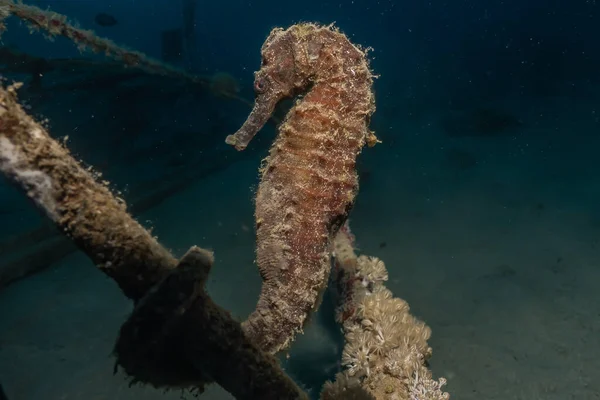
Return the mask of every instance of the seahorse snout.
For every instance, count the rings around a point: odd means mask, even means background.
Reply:
[[[236,133],[227,137],[225,142],[240,150],[245,149],[250,141],[269,119],[278,102],[284,98],[293,96],[295,91],[305,85],[305,81],[298,72],[293,48],[296,44],[297,37],[289,30],[273,29],[262,50],[261,69],[255,72],[254,89],[256,96],[254,108],[244,124]]]
[[[226,143],[232,145],[239,151],[244,150],[253,137],[258,133],[266,123],[270,117],[277,103],[282,98],[274,96],[267,96],[259,95],[256,100],[252,111],[247,119],[240,129],[235,134],[227,136]]]

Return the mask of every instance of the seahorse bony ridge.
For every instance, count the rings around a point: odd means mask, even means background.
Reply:
[[[268,352],[283,350],[302,328],[307,316],[316,306],[329,274],[331,238],[347,218],[358,189],[358,179],[355,168],[356,158],[365,144],[377,141],[367,126],[374,109],[371,72],[364,51],[350,42],[345,35],[330,26],[324,27],[313,24],[298,24],[284,30],[279,28],[273,30],[261,49],[262,60],[260,70],[255,73],[255,105],[249,117],[239,131],[226,139],[240,151],[263,126],[279,100],[298,93],[307,92],[294,105],[279,128],[279,133],[261,170],[261,178],[256,197],[257,263],[264,282],[256,310],[244,324],[244,330]]]

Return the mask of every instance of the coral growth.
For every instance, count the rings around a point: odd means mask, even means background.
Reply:
[[[362,255],[358,257],[354,254],[351,236],[347,224],[335,238],[336,278],[340,300],[337,316],[338,321],[342,324],[346,341],[342,361],[345,371],[337,377],[336,383],[329,383],[324,387],[323,398],[339,399],[346,398],[341,393],[349,384],[339,384],[338,381],[347,382],[358,381],[360,386],[374,399],[407,400],[447,400],[450,396],[442,390],[446,379],[433,380],[431,373],[424,364],[431,355],[431,349],[427,342],[431,334],[430,327],[410,314],[408,303],[394,296],[383,284],[389,278],[384,263],[379,259]]]

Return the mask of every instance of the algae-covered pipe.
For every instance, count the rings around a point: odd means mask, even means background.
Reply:
[[[104,272],[116,281],[126,296],[136,301],[136,310],[143,310],[142,316],[172,316],[176,310],[148,309],[148,305],[155,301],[164,306],[155,296],[172,280],[180,277],[179,273],[196,278],[198,273],[208,273],[206,258],[198,257],[207,252],[194,248],[179,262],[145,229],[127,213],[125,202],[112,195],[105,183],[98,183],[99,176],[82,167],[59,142],[51,138],[47,130],[27,115],[17,101],[18,84],[0,90],[0,171],[19,188]],[[160,338],[165,342],[174,341],[166,333],[173,332],[182,340],[167,357],[176,364],[191,367],[186,377],[172,377],[175,382],[181,378],[195,377],[197,382],[216,382],[239,399],[307,399],[305,395],[290,378],[285,375],[271,357],[265,354],[243,335],[240,324],[225,311],[212,302],[201,286],[194,286],[190,304],[178,305],[177,310],[184,318],[175,318],[176,328],[151,325],[152,321],[136,319],[140,312],[135,312],[122,330],[122,335],[129,323],[142,325],[166,334]],[[128,341],[128,348],[120,348],[121,354],[129,356],[129,365],[135,364],[134,357],[144,351],[136,341]],[[152,380],[133,376],[134,380],[154,384]],[[226,373],[228,364],[234,366],[235,375]],[[164,354],[164,349],[154,348],[151,352]],[[173,296],[178,300],[177,292],[166,297]],[[185,274],[190,269],[196,273]],[[178,265],[185,267],[178,272]],[[174,321],[166,317],[165,322]]]

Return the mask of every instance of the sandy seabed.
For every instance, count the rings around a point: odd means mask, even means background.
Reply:
[[[600,399],[600,251],[600,157],[600,124],[590,116],[591,105],[563,107],[559,98],[529,110],[523,117],[527,123],[513,135],[481,138],[449,138],[440,131],[433,113],[409,124],[401,117],[380,127],[383,143],[361,155],[361,190],[350,220],[360,252],[383,258],[390,272],[389,287],[396,295],[408,301],[414,314],[425,320],[433,329],[431,366],[436,376],[446,376],[452,398],[464,400],[535,400]],[[179,399],[180,392],[164,393],[150,388],[130,387],[122,375],[114,376],[111,351],[119,328],[132,309],[113,282],[104,276],[79,252],[50,269],[12,285],[0,292],[0,379],[10,400]],[[216,250],[216,262],[208,288],[214,299],[241,319],[251,312],[261,283],[254,262],[253,208],[252,199],[259,159],[240,161],[227,169],[202,180],[138,218],[143,224],[152,225],[161,242],[179,256],[193,243]],[[298,338],[291,355],[302,353],[304,366],[294,366],[294,375],[303,385],[312,386],[307,380],[333,371],[341,354],[329,331],[315,318],[304,337]],[[215,386],[204,397],[217,400],[231,398]]]

